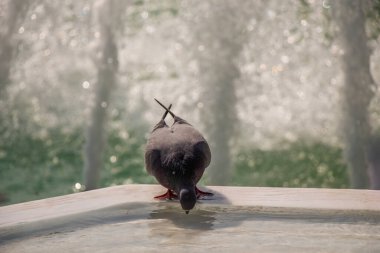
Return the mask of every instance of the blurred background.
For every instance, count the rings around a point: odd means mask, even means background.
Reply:
[[[63,0],[0,0],[0,200],[2,205],[43,198],[114,185],[137,183],[156,183],[144,170],[144,146],[152,128],[159,120],[164,110],[152,99],[157,98],[167,105],[173,103],[173,111],[200,130],[211,145],[213,159],[200,184],[217,185],[290,187],[365,188],[380,189],[380,62],[380,0],[348,0],[326,1],[318,0],[266,1],[200,0],[185,1],[173,0]]]

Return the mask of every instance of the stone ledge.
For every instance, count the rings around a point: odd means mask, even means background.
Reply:
[[[380,212],[380,191],[368,190],[340,189],[291,188],[244,187],[218,186],[211,186],[206,188],[216,194],[210,199],[201,200],[199,205],[223,205],[268,208],[301,209],[308,210],[328,210],[335,211],[340,210],[358,212],[364,211],[375,212]],[[158,185],[142,185],[134,184],[109,187],[96,190],[39,200],[0,207],[0,228],[12,226],[20,224],[71,215],[108,207],[121,204],[132,203],[145,203],[158,202],[152,197],[164,192],[164,188]]]

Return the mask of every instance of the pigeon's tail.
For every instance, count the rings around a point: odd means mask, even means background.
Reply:
[[[166,110],[166,111],[164,115],[165,117],[167,113],[170,113],[173,118],[177,117],[175,115],[175,114],[170,111],[171,106],[170,105],[168,109],[166,106],[165,106],[159,101],[155,98],[154,98],[156,102]]]
[[[166,109],[165,113],[163,115],[161,120],[165,120],[166,117],[169,112],[170,108],[171,110],[172,104],[170,104],[168,108],[169,109]]]

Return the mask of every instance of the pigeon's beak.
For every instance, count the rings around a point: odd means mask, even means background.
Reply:
[[[188,214],[189,214],[189,210],[185,210],[185,213]]]

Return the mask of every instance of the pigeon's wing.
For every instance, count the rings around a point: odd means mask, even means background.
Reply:
[[[160,149],[154,148],[148,148],[145,153],[145,164],[147,172],[155,177],[158,182],[163,186],[169,189],[170,189],[171,186],[169,182],[169,178],[167,176],[167,172],[162,163],[162,153]]]
[[[152,175],[155,175],[154,171],[156,171],[160,169],[161,167],[161,160],[160,151],[156,149],[147,149],[145,153],[145,163],[147,172]]]
[[[158,129],[167,128],[168,128],[168,127],[165,121],[164,120],[160,120],[154,127],[152,131],[152,133],[158,130]]]
[[[194,158],[195,156],[197,162],[196,163],[194,170],[195,174],[195,182],[197,183],[201,178],[204,172],[206,167],[210,164],[211,158],[211,152],[207,142],[206,141],[203,141],[196,143],[193,148],[194,148]]]
[[[170,132],[169,128],[164,126],[165,127],[158,128],[153,131],[149,137],[145,151],[145,161],[146,169],[148,173],[154,176],[157,176],[157,171],[159,171],[163,170],[162,165],[162,152],[164,148],[165,150],[166,145],[167,133]]]
[[[209,163],[210,165],[211,157],[211,152],[208,144],[206,141],[202,141],[197,143],[194,145],[194,153],[195,157],[199,158],[198,160],[202,162],[197,166],[204,168],[208,167]]]

